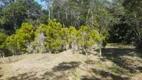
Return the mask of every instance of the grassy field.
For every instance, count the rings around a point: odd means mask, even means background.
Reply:
[[[103,59],[98,57],[98,53],[97,51],[93,51],[92,53],[87,56],[82,54],[72,54],[71,50],[66,51],[58,54],[31,54],[18,56],[14,56],[5,58],[0,58],[0,79],[9,80],[57,80],[141,80],[142,78],[142,51],[140,50],[136,50],[132,45],[114,44],[108,44],[105,49],[104,47],[102,50],[103,55]]]

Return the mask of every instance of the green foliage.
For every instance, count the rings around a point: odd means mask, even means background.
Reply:
[[[63,28],[61,24],[54,19],[52,20],[48,20],[48,25],[44,24],[40,24],[40,26],[36,28],[35,32],[31,24],[27,23],[23,23],[20,29],[16,30],[16,33],[12,35],[7,37],[7,38],[4,43],[3,41],[2,47],[9,50],[15,55],[27,52],[31,53],[32,52],[41,52],[39,53],[48,52],[55,53],[67,49],[67,46],[72,46],[69,48],[73,48],[71,49],[76,50],[80,48],[88,50],[95,42],[98,42],[104,40],[105,38],[106,33],[100,34],[97,29],[93,30],[89,27],[91,26],[80,26],[82,27],[78,30],[74,28],[76,27],[72,26],[68,27],[70,28]],[[4,36],[3,34],[2,36]]]
[[[66,49],[65,48],[69,43],[69,29],[67,28],[62,28],[59,33],[61,42],[62,44],[62,49]]]
[[[18,47],[21,51],[26,51],[26,47],[27,45],[26,44],[30,42],[32,40],[33,40],[34,37],[33,26],[27,23],[23,23],[21,28],[20,29],[16,31],[16,35],[15,38],[17,39],[17,43]]]
[[[98,42],[104,40],[105,38],[102,34],[98,34],[100,33],[96,30],[90,30],[92,29],[88,26],[81,26],[81,27],[78,32],[79,32],[79,37],[78,35],[79,39],[79,42],[83,48],[87,48],[85,49],[89,48],[94,45],[95,42]]]
[[[2,43],[6,40],[7,36],[8,35],[3,34],[5,33],[0,32],[0,45],[2,45]]]
[[[9,35],[5,41],[2,46],[4,46],[2,47],[8,49],[14,54],[18,54],[22,52],[26,52],[27,44],[31,41],[33,40],[34,36],[33,30],[33,26],[27,23],[23,23],[21,28],[16,31],[16,34],[14,34],[10,36]]]
[[[17,44],[16,42],[18,41],[15,39],[15,34],[12,35],[7,37],[7,38],[3,44],[2,43],[2,48],[10,50],[13,54],[14,55],[18,53]],[[8,54],[8,53],[7,52],[7,54]]]
[[[2,12],[3,16],[0,16],[1,17],[0,22],[1,20],[0,24],[1,24],[5,25],[3,24],[7,25],[5,24],[10,25],[5,27],[7,27],[10,29],[17,29],[21,24],[20,25],[18,24],[23,22],[20,20],[23,20],[25,15],[26,15],[26,8],[23,6],[26,5],[22,2],[14,2],[16,3],[12,2],[12,3],[8,5],[10,6],[5,8],[7,9],[3,9]],[[8,27],[10,26],[11,26],[13,27]]]
[[[72,43],[76,43],[77,41],[78,36],[77,38],[77,36],[78,32],[75,28],[74,26],[70,26],[68,30],[69,33],[68,38],[68,42],[70,46]]]
[[[37,18],[40,18],[42,12],[41,9],[40,5],[38,4],[33,0],[9,0],[11,1],[7,0],[8,1],[3,0],[2,2],[1,0],[1,3],[5,4],[1,6],[3,6],[1,11],[0,12],[0,23],[1,27],[5,29],[6,30],[10,30],[10,32],[15,33],[16,29],[20,28],[22,23],[25,21],[29,22],[30,23],[34,22],[33,25],[35,25],[36,27],[36,25],[40,19]]]
[[[40,24],[36,30],[35,33],[35,38],[37,38],[39,36],[38,33],[43,32],[45,35],[45,27],[48,26],[44,24]]]
[[[61,47],[60,47],[62,44],[61,37],[60,36],[61,32],[60,32],[62,28],[62,25],[58,22],[55,21],[57,20],[49,20],[49,24],[45,27],[45,33],[47,38],[46,39],[46,46],[48,50],[49,51],[51,52],[55,52],[61,50]]]
[[[135,36],[133,37],[135,37],[136,45],[137,48],[142,48],[142,44],[141,46],[142,42],[142,26],[141,28],[142,22],[142,13],[141,15],[142,11],[142,4],[141,6],[142,1],[140,0],[125,0],[123,3],[124,8],[126,9],[124,17],[126,18],[126,22],[128,26],[129,25],[131,28],[131,30],[133,30]]]
[[[73,48],[77,46],[80,47],[84,48],[88,48],[92,46],[94,43],[95,42],[101,41],[105,39],[106,38],[102,35],[104,34],[98,34],[100,33],[96,30],[92,30],[90,27],[91,26],[80,26],[82,27],[78,30],[76,30],[74,26],[70,26],[69,28],[63,28],[61,24],[55,20],[49,20],[48,23],[48,25],[42,24],[38,27],[35,33],[35,43],[37,43],[33,46],[39,47],[40,45],[41,44],[44,43],[43,47],[44,46],[46,47],[46,51],[48,51],[52,53],[52,52],[56,52],[61,51],[67,48],[65,47],[68,45],[73,46],[70,48]],[[40,36],[42,36],[38,34],[43,33],[45,37],[43,42],[41,37],[39,39],[39,35]],[[40,43],[39,42],[40,39]]]
[[[88,43],[89,43],[91,39],[91,35],[90,34],[91,30],[89,26],[81,26],[80,30],[77,32],[79,32],[79,36],[77,37],[79,37],[79,41],[82,46],[89,46]]]
[[[0,34],[0,48],[2,48],[10,50],[13,54],[18,54],[26,52],[41,52],[39,53],[48,52],[56,52],[61,51],[68,48],[66,46],[70,46],[71,49],[76,48],[80,51],[80,48],[85,49],[87,49],[94,45],[94,43],[98,43],[100,45],[104,44],[102,42],[106,43],[110,36],[112,42],[121,42],[128,41],[126,42],[130,43],[133,41],[137,41],[138,47],[142,47],[141,45],[142,41],[142,30],[141,26],[142,22],[142,10],[141,1],[139,0],[116,0],[112,1],[108,0],[60,0],[62,1],[56,0],[42,0],[48,2],[48,10],[44,9],[41,9],[41,6],[33,0],[3,0],[1,1],[0,12],[0,25],[1,31],[9,35],[8,38],[5,34],[1,33]],[[54,20],[47,20],[47,18],[52,19]],[[27,23],[22,23],[24,22],[29,22]],[[82,25],[87,25],[85,26],[80,26]],[[108,34],[110,33],[111,35]]]

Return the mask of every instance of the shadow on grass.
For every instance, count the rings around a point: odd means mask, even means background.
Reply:
[[[140,61],[132,59],[135,57],[139,58],[139,60],[140,58],[142,62],[142,51],[140,50],[126,48],[122,49],[116,48],[105,48],[107,49],[103,48],[102,50],[103,56],[104,57],[109,60],[110,60],[115,63],[119,66],[127,69],[131,72],[134,73],[138,70],[141,70],[142,68],[142,66],[137,66],[139,61],[140,64]],[[127,58],[124,58],[125,57]]]
[[[53,69],[54,72],[60,71],[63,71],[76,68],[79,67],[80,63],[81,62],[65,62],[61,63],[57,66],[56,65]]]
[[[115,80],[128,80],[130,79],[126,77],[122,77],[115,74],[111,73],[108,71],[102,70],[92,69],[93,72],[98,74],[103,77],[104,80],[110,80],[108,79]],[[98,79],[101,80],[103,79]]]
[[[85,63],[88,64],[95,64],[98,63],[92,60],[86,60]]]
[[[138,51],[135,49],[128,49],[124,48],[126,49],[113,48],[103,48],[102,50],[103,56],[107,57],[108,58],[112,57],[117,58],[115,57],[126,55],[132,56],[139,55],[136,53]],[[136,52],[135,53],[136,54],[131,54],[132,52]]]
[[[108,71],[95,69],[92,69],[93,72],[102,77],[99,77],[101,78],[95,77],[88,78],[88,76],[84,76],[80,79],[83,80],[129,80],[129,78],[127,77],[123,77],[119,75],[117,75],[114,73],[112,73]]]
[[[142,58],[142,50],[135,49],[125,48],[102,48],[102,50],[103,56],[110,57],[116,57],[125,55],[132,56],[136,56]]]
[[[99,77],[94,76],[90,78],[86,77],[88,76],[83,76],[85,77],[81,80],[129,80],[129,78],[127,77],[122,77],[122,75],[129,75],[127,74],[128,72],[128,71],[121,68],[122,67],[115,66],[111,66],[113,67],[109,67],[107,68],[106,66],[106,69],[101,69],[103,68],[98,69],[95,67],[93,67],[90,71],[96,74],[97,75],[101,76],[101,78]],[[95,65],[96,63],[96,65],[100,63],[101,62],[96,61],[98,62],[92,60],[88,60],[84,62],[88,65],[93,65],[91,64]],[[107,59],[103,58],[101,58],[102,63],[103,62],[108,61]]]
[[[36,73],[25,73],[23,74],[19,74],[18,76],[14,76],[7,79],[8,80],[42,80],[42,78],[40,78],[36,77]]]
[[[67,80],[69,75],[68,76],[68,72],[67,74],[66,71],[69,72],[69,70],[72,70],[78,67],[80,67],[78,66],[82,63],[80,62],[72,61],[74,62],[65,62],[61,63],[54,67],[53,67],[51,72],[48,71],[46,72],[42,75],[43,77],[43,79],[48,80],[50,80],[52,78],[55,80]]]
[[[64,72],[64,71],[74,69],[78,67],[80,67],[78,66],[82,63],[78,62],[62,62],[64,63],[60,63],[59,65],[52,68],[52,71],[48,71],[44,73],[44,74],[39,77],[40,76],[36,76],[36,73],[31,72],[29,73],[19,74],[19,75],[8,78],[8,80],[50,80],[51,78],[55,78],[55,80],[66,80],[67,78],[66,74],[67,75],[69,75]],[[58,75],[55,73],[57,72],[61,73]]]
[[[3,75],[4,74],[0,74],[0,79]],[[0,70],[1,72],[1,68],[0,66]]]
[[[4,75],[0,74],[0,78]]]
[[[50,80],[51,77],[56,76],[52,73],[54,72],[47,72],[42,75],[40,75],[40,77],[35,75],[38,73],[29,72],[31,73],[27,73],[19,74],[19,75],[8,78],[5,80]]]
[[[84,76],[80,79],[83,80],[101,80],[103,79],[93,78],[88,78],[85,76]]]
[[[53,72],[50,72],[49,71],[45,72],[42,76],[42,79],[47,80],[48,80],[52,77],[55,76]]]

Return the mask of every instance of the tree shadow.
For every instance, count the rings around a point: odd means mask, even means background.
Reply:
[[[0,79],[3,75],[4,74],[0,74]],[[0,70],[1,72],[1,68],[0,66]]]
[[[88,64],[95,64],[98,63],[92,60],[86,60],[85,63]]]
[[[137,53],[135,54],[131,54],[131,52],[137,52],[137,50],[136,49],[132,49],[124,48],[126,49],[114,48],[102,48],[103,57],[104,56],[108,58],[111,57],[116,57],[126,55],[132,56],[139,55]]]
[[[89,78],[86,76],[84,76],[80,79],[83,80],[101,80],[103,79],[95,78]]]
[[[42,80],[42,78],[36,77],[36,73],[35,73],[29,72],[31,73],[27,73],[19,74],[18,76],[14,76],[7,79],[9,80]]]
[[[45,72],[42,76],[42,79],[47,80],[48,80],[52,77],[54,76],[53,72],[50,72],[49,71]]]
[[[0,57],[8,57],[13,55],[11,51],[7,49],[0,48]]]
[[[78,67],[80,67],[78,66],[82,63],[80,62],[72,61],[74,62],[65,62],[61,63],[56,66],[52,68],[52,71],[48,71],[46,72],[42,75],[43,79],[48,80],[50,80],[52,78],[55,80],[67,80],[69,75],[66,73],[70,72],[69,73],[71,72],[68,70],[72,70]]]
[[[136,63],[141,61],[132,60],[132,62],[130,62],[133,57],[136,57],[140,59],[142,58],[142,54],[141,50],[132,49],[126,48],[123,49],[119,48],[104,48],[102,49],[103,57],[104,57],[109,60],[110,60],[119,66],[129,70],[130,72],[134,73],[138,70],[142,70],[141,69],[142,66],[136,66],[132,64],[136,64],[133,62],[137,62]],[[127,58],[126,58],[126,60],[124,57],[129,57],[131,59],[127,60]]]
[[[103,79],[104,80],[110,80],[108,79],[115,80],[128,80],[130,79],[126,77],[122,77],[112,73],[108,71],[102,70],[92,69],[93,72],[99,74],[101,77],[102,75],[102,78],[100,79],[97,80],[102,80],[102,79],[103,78]]]
[[[4,74],[0,74],[0,79],[3,75]]]
[[[68,80],[68,76],[70,76],[65,72],[59,72],[59,73],[47,71],[48,72],[46,72],[42,75],[42,79],[47,80]]]
[[[71,69],[73,69],[79,67],[79,64],[80,66],[81,62],[76,62],[72,61],[74,62],[66,62],[60,63],[57,67],[56,65],[53,69],[54,72],[61,71],[65,71]]]
[[[37,73],[33,72],[20,74],[16,76],[10,77],[9,76],[8,80],[50,80],[51,78],[55,78],[55,80],[57,79],[62,80],[66,79],[67,75],[66,72],[63,71],[74,69],[78,67],[80,67],[78,66],[82,63],[80,62],[62,62],[64,63],[60,63],[59,65],[52,68],[52,71],[48,71],[41,75],[39,76],[41,77],[36,76]],[[59,74],[55,73],[57,72],[61,73]],[[2,75],[0,75],[0,76],[4,76]]]
[[[108,71],[96,69],[93,68],[91,71],[94,73],[95,73],[101,77],[97,77],[93,76],[95,77],[91,77],[89,78],[88,76],[84,76],[80,79],[83,80],[129,80],[131,78],[127,77],[122,77],[121,75],[117,75],[114,73],[112,73]]]

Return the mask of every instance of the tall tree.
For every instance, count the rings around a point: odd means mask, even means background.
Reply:
[[[39,4],[38,4],[33,0],[8,0],[8,2],[3,2],[5,7],[4,6],[1,13],[0,11],[0,23],[1,27],[7,30],[10,30],[10,32],[15,32],[17,28],[18,29],[20,27],[22,22],[25,21],[27,20],[25,19],[30,19],[34,20],[38,19],[41,15],[41,8]]]
[[[126,11],[126,15],[125,15],[127,20],[127,24],[130,25],[135,34],[137,46],[137,48],[142,48],[142,44],[141,46],[142,42],[142,13],[141,15],[142,11],[142,4],[141,6],[142,2],[141,0],[124,0],[123,6],[125,7]]]

